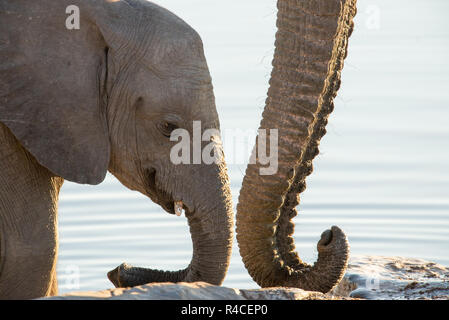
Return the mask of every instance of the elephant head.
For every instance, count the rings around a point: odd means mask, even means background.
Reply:
[[[229,264],[233,234],[232,204],[228,178],[218,134],[213,135],[210,140],[218,156],[212,164],[174,164],[170,159],[170,152],[176,142],[169,139],[174,129],[183,129],[192,135],[194,121],[200,121],[202,130],[213,129],[220,130],[211,80],[199,35],[182,20],[167,10],[145,0],[103,0],[99,1],[79,0],[45,1],[18,1],[0,2],[0,30],[11,30],[0,34],[0,119],[40,164],[59,176],[76,183],[97,184],[103,180],[108,169],[124,185],[147,196],[170,213],[174,213],[175,202],[185,209],[193,241],[193,256],[190,265],[184,270],[169,272],[136,268],[123,268],[108,275],[115,285],[124,286],[166,281],[203,281],[221,285]],[[79,28],[67,28],[67,19],[77,19],[68,15],[79,13]]]
[[[290,220],[297,214],[295,207],[299,204],[299,195],[305,188],[305,179],[312,171],[312,161],[318,153],[319,141],[326,131],[327,118],[333,109],[333,100],[340,85],[340,75],[347,52],[348,39],[353,29],[353,18],[356,12],[356,0],[278,0],[276,46],[268,96],[260,129],[278,129],[278,172],[273,175],[259,175],[261,166],[257,161],[253,164],[249,164],[244,178],[237,208],[237,238],[241,255],[248,271],[255,281],[263,287],[276,286],[298,287],[307,290],[327,292],[342,278],[347,264],[349,248],[345,234],[337,227],[333,227],[323,233],[317,246],[318,252],[318,261],[312,266],[304,263],[297,254],[292,236],[294,226]]]

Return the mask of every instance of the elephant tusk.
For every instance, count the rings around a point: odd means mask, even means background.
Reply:
[[[177,216],[181,216],[181,215],[183,211],[183,202],[181,201],[175,201],[174,204],[174,211]]]

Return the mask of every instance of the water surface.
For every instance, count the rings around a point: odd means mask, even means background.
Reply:
[[[308,187],[303,196],[296,221],[295,239],[302,258],[311,263],[316,259],[316,244],[322,231],[334,224],[340,226],[348,235],[352,254],[396,255],[423,258],[449,265],[449,68],[449,23],[446,16],[449,11],[449,2],[444,0],[420,1],[415,0],[375,1],[359,0],[355,31],[350,40],[349,53],[342,76],[342,83],[328,127],[328,133],[322,140],[320,154],[315,161],[315,171],[308,179]],[[124,261],[137,265],[173,270],[183,268],[190,262],[192,249],[186,218],[169,215],[145,197],[124,187],[109,174],[100,186],[85,186],[66,182],[61,193],[59,216],[60,246],[58,268],[60,291],[105,289],[112,287],[105,273]],[[195,28],[202,37],[214,84],[218,110],[222,128],[257,129],[267,91],[273,51],[276,11],[275,0],[220,1],[200,0],[159,0],[159,4],[175,12]],[[230,269],[223,285],[244,288],[257,287],[244,268],[235,242]],[[235,206],[246,165],[241,163],[228,166]],[[238,150],[228,150],[227,159],[237,158]]]

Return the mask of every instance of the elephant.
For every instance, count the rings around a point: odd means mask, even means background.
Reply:
[[[245,266],[252,278],[262,287],[283,286],[323,292],[329,292],[342,278],[348,263],[349,245],[346,236],[342,230],[335,226],[323,232],[317,245],[318,259],[313,266],[302,261],[296,251],[293,237],[294,227],[291,219],[297,215],[296,207],[299,203],[299,194],[306,188],[305,179],[313,170],[312,161],[319,152],[319,142],[326,132],[325,126],[334,107],[333,100],[340,86],[343,63],[347,54],[348,40],[354,26],[353,19],[356,13],[356,0],[278,0],[277,27],[274,58],[268,94],[259,129],[278,129],[278,171],[272,175],[262,175],[259,170],[263,167],[257,160],[247,166],[237,204],[236,225],[237,242]],[[256,139],[256,147],[260,142]]]
[[[191,232],[193,251],[191,263],[183,270],[165,271],[134,267],[124,264],[108,274],[115,286],[128,286],[154,282],[204,281],[216,285],[221,285],[229,266],[234,232],[233,208],[228,175],[219,133],[220,126],[210,74],[199,34],[183,20],[168,10],[146,0],[64,0],[52,1],[0,0],[0,299],[27,299],[57,294],[56,264],[58,251],[57,213],[59,192],[64,181],[95,185],[102,183],[108,170],[127,188],[142,193],[171,214],[184,210]],[[172,163],[169,152],[176,142],[171,137],[176,130],[184,130],[191,134],[194,121],[201,122],[201,131],[216,130],[209,140],[200,142],[200,147],[212,144],[217,159],[212,163]]]

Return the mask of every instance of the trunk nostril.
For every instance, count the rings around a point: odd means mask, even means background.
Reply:
[[[322,246],[326,246],[330,244],[333,238],[333,234],[331,230],[326,230],[321,234],[321,238],[318,244],[318,245]]]

